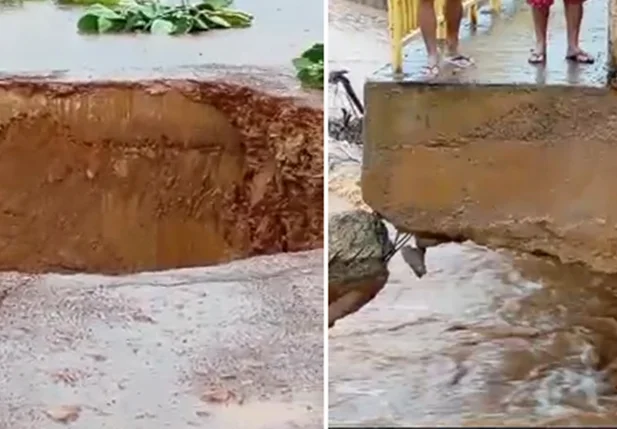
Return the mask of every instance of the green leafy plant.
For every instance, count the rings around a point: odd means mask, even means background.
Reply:
[[[175,6],[163,5],[158,0],[152,1],[137,0],[111,7],[98,3],[91,6],[79,20],[77,25],[79,32],[89,34],[129,32],[149,32],[155,34],[165,34],[176,35],[202,32],[215,29],[223,29],[248,27],[252,24],[253,16],[247,13],[230,8],[232,0],[204,0],[194,5],[184,4]]]
[[[303,52],[300,57],[294,59],[293,64],[296,69],[298,78],[302,83],[304,85],[311,88],[320,89],[324,89],[324,47],[323,43],[316,43],[310,48]]]

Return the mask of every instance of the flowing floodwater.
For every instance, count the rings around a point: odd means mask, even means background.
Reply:
[[[550,260],[504,252],[495,252],[469,243],[443,245],[428,250],[427,257],[428,275],[419,281],[398,254],[390,263],[391,274],[388,284],[375,300],[357,313],[339,321],[329,333],[329,417],[331,425],[354,424],[364,426],[432,425],[528,426],[533,424],[554,426],[617,425],[617,277],[592,274],[580,267],[560,265]],[[332,66],[348,68],[357,89],[367,74],[387,62],[388,49],[383,14],[367,8],[339,0],[331,4],[330,52],[337,55]],[[359,165],[347,161],[344,168],[335,166],[329,188],[339,195],[330,195],[330,211],[340,211],[360,203],[358,189]],[[330,142],[330,153],[337,155],[358,153],[341,142]]]
[[[323,420],[323,251],[311,251],[250,259],[217,266],[113,277],[92,275],[54,275],[28,276],[6,273],[0,278],[0,428],[23,429],[38,427],[55,427],[53,421],[74,420],[74,427],[101,428],[178,428],[201,427],[211,429],[237,427],[253,429],[316,428]]]
[[[81,35],[77,33],[77,23],[85,8],[60,6],[50,1],[29,1],[0,4],[0,32],[4,37],[0,39],[0,57],[5,58],[0,68],[0,77],[10,77],[17,73],[41,76],[79,76],[99,78],[117,78],[119,73],[136,69],[141,71],[141,78],[151,77],[145,71],[154,75],[158,72],[179,69],[199,75],[200,69],[214,66],[266,68],[293,73],[292,59],[308,47],[323,38],[323,6],[298,0],[275,0],[264,3],[253,0],[234,0],[234,6],[255,16],[252,27],[225,31],[210,31],[204,34],[181,37],[171,37],[146,34],[109,34],[101,36]],[[166,0],[165,3],[179,3],[180,0]]]

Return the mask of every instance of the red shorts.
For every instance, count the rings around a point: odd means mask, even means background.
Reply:
[[[555,0],[527,0],[527,3],[531,6],[535,8],[549,8],[553,5],[554,1]],[[563,0],[570,3],[582,3],[586,0]]]

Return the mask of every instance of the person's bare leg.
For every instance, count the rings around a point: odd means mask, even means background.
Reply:
[[[579,37],[583,14],[583,6],[581,2],[577,1],[564,1],[568,48],[568,54],[575,54],[580,50],[579,45]]]
[[[580,32],[583,15],[583,3],[579,0],[564,0],[565,15],[566,23],[568,48],[567,49],[566,58],[583,63],[590,63],[594,61],[586,52],[581,49],[579,44],[580,38]]]
[[[446,0],[444,13],[446,25],[446,44],[448,56],[452,56],[453,57],[459,55],[459,35],[463,12],[462,4],[461,0]]]
[[[437,21],[435,13],[434,0],[419,0],[418,11],[419,25],[426,49],[427,52],[428,62],[427,66],[429,70],[437,67],[439,60],[437,40]]]
[[[459,35],[461,23],[463,15],[462,0],[446,0],[444,13],[446,25],[446,39],[447,59],[450,63],[462,68],[470,66],[473,62],[471,58],[461,53],[459,49]]]
[[[532,9],[532,15],[533,19],[536,43],[529,61],[531,63],[543,63],[546,57],[548,24],[550,12],[550,7],[540,7],[534,6]]]

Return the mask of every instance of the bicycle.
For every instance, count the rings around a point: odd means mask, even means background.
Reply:
[[[364,112],[364,108],[351,83],[347,76],[349,70],[336,70],[329,73],[328,81],[329,85],[334,86],[334,90],[329,93],[332,94],[332,101],[339,95],[339,91],[342,86],[347,107],[341,107],[342,118],[329,118],[328,125],[329,135],[336,140],[345,140],[353,144],[362,145],[362,123]]]

